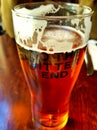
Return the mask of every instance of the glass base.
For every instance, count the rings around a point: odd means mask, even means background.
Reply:
[[[34,121],[35,126],[36,130],[59,130],[63,128],[67,123],[68,119],[68,111],[67,113],[60,115],[57,116],[52,114],[46,115],[42,115],[42,118],[38,121],[36,118]]]

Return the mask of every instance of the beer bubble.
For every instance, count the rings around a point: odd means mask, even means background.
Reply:
[[[29,9],[22,7],[24,8],[17,9],[17,13],[18,12],[23,15],[19,15],[25,17],[19,17],[17,14],[13,13],[14,17],[13,21],[15,30],[16,40],[18,44],[28,50],[32,50],[40,52],[45,52],[50,54],[64,52],[71,52],[72,50],[76,51],[74,50],[81,48],[86,45],[84,35],[83,33],[79,31],[74,28],[67,26],[52,25],[48,25],[48,21],[45,19],[41,19],[27,18],[26,15],[31,16],[44,16],[50,13],[54,14],[54,13],[58,12],[60,8],[63,8],[60,6],[55,7],[53,4],[49,4],[47,5],[41,5],[40,7],[33,9]]]

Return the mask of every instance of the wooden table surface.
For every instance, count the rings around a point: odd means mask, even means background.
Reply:
[[[9,38],[7,34],[4,34],[0,36],[0,130],[34,130],[33,125],[31,119],[31,115],[30,96],[29,91],[22,71],[21,68],[16,48],[16,45],[13,39]],[[66,126],[63,130],[97,130],[97,72],[95,72],[93,76],[87,77],[85,68],[85,64],[84,63],[79,76],[79,77],[73,90],[72,93],[70,101],[70,117],[68,122]]]

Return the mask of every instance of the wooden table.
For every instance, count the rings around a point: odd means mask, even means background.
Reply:
[[[0,130],[34,130],[33,125],[31,119],[31,113],[30,96],[28,88],[22,71],[21,68],[17,52],[16,47],[15,41],[13,39],[9,38],[7,34],[4,34],[0,36]],[[84,63],[76,84],[72,92],[70,103],[70,117],[68,122],[66,126],[63,130],[97,130],[97,72],[95,72],[93,76],[87,77],[86,74],[85,65]]]

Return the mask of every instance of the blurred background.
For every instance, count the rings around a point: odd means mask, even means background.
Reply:
[[[43,1],[56,1],[56,2],[60,0],[0,0],[0,25],[1,35],[2,33],[2,29],[7,32],[10,37],[14,38],[14,36],[12,22],[11,9],[17,4],[23,3],[26,2],[36,2],[40,1],[38,2]],[[78,3],[86,5],[91,7],[94,11],[93,17],[92,18],[93,24],[91,33],[90,38],[91,39],[97,39],[97,0],[61,0],[59,1],[65,2]]]

